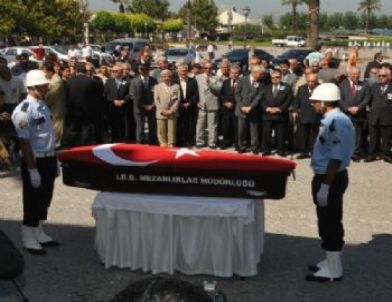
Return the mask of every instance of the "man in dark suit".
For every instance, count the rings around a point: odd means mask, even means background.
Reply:
[[[222,112],[222,126],[223,142],[222,149],[226,149],[232,146],[235,141],[236,143],[236,130],[237,126],[235,112],[236,105],[235,94],[235,89],[241,74],[241,68],[237,65],[233,65],[230,69],[229,79],[223,81],[220,97]]]
[[[366,154],[366,134],[365,130],[366,122],[366,108],[368,104],[370,96],[369,93],[368,85],[358,79],[360,79],[360,69],[356,67],[352,67],[349,71],[349,77],[341,82],[339,86],[341,94],[341,99],[339,103],[341,110],[349,116],[355,128],[356,136],[356,144],[354,154],[352,158],[354,161],[358,161]]]
[[[306,81],[307,83],[299,87],[295,100],[293,104],[293,120],[298,122],[297,138],[298,142],[298,146],[301,153],[296,158],[299,159],[309,158],[313,148],[316,138],[317,138],[320,121],[320,115],[316,113],[309,99],[312,94],[314,89],[318,86],[318,79],[317,74],[311,73],[306,76]]]
[[[136,143],[144,143],[144,129],[146,118],[148,123],[148,144],[154,145],[158,144],[157,135],[157,124],[155,114],[155,107],[153,93],[154,86],[157,84],[157,80],[149,75],[150,64],[139,64],[139,75],[132,80],[129,92],[133,103],[134,115],[136,126]]]
[[[281,74],[280,70],[273,70],[271,76],[271,85],[264,88],[261,102],[263,113],[263,154],[270,155],[272,147],[272,130],[275,131],[278,155],[285,156],[285,152],[286,124],[289,118],[288,110],[293,100],[292,88],[287,84],[282,82]]]
[[[188,77],[188,66],[185,64],[183,64],[178,67],[178,74],[179,76],[178,83],[180,86],[181,95],[180,96],[179,115],[177,123],[177,141],[179,146],[185,146],[189,147],[195,145],[196,126],[197,120],[197,111],[198,113],[197,104],[199,102],[199,98],[198,85],[196,79]]]
[[[381,144],[382,156],[385,162],[392,163],[391,147],[392,135],[392,96],[391,69],[385,67],[380,69],[379,78],[379,82],[370,87],[370,99],[369,104],[370,108],[369,115],[369,142],[368,157],[364,160],[367,162],[375,161],[377,148],[381,137],[382,145]]]
[[[76,67],[77,74],[67,82],[66,87],[65,124],[62,145],[67,147],[102,143],[103,131],[103,124],[102,119],[104,115],[104,101],[101,87],[97,81],[87,76],[86,75],[86,67],[84,63],[78,63]]]
[[[252,67],[251,73],[249,76],[245,76],[240,79],[235,89],[235,95],[236,105],[235,114],[238,119],[238,152],[242,153],[246,152],[246,148],[244,142],[247,138],[248,131],[250,134],[250,141],[251,149],[254,154],[258,154],[259,150],[259,124],[261,120],[260,104],[261,100],[263,87],[260,81],[262,78],[265,71],[264,67],[257,65]]]
[[[384,58],[382,53],[380,52],[379,52],[375,54],[374,59],[374,60],[368,63],[366,67],[365,73],[364,74],[364,78],[367,79],[370,77],[370,70],[373,68],[381,68],[381,65]]]
[[[112,142],[126,142],[130,140],[130,133],[129,110],[129,83],[123,79],[123,71],[120,65],[115,65],[112,69],[112,78],[108,79],[105,84],[105,96],[108,103],[110,115],[110,125]]]
[[[137,60],[132,63],[132,69],[136,75],[137,73],[138,75],[140,65],[150,65],[151,63],[151,55],[149,51],[144,49],[141,55],[140,59]]]

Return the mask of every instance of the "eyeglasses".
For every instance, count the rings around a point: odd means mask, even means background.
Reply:
[[[389,77],[387,76],[389,75],[381,74],[379,75],[378,76],[378,77],[383,78]]]

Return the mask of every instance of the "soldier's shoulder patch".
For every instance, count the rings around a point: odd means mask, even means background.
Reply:
[[[23,112],[27,112],[27,111],[29,107],[29,103],[26,102],[22,105],[21,110]]]
[[[28,121],[26,119],[22,119],[19,123],[19,127],[22,129],[26,128],[28,125]]]

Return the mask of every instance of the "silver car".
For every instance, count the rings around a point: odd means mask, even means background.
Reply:
[[[8,63],[11,63],[15,61],[17,55],[26,54],[29,56],[30,60],[35,61],[35,54],[32,50],[27,47],[9,47],[1,49],[0,50],[0,55],[6,59],[7,59]]]

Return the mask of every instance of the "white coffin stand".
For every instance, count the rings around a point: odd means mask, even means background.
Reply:
[[[235,274],[244,277],[257,275],[257,267],[264,248],[264,202],[259,200],[224,198],[215,198],[136,194],[108,193],[98,193],[93,204],[93,215],[96,221],[95,247],[100,258],[106,268],[114,267],[125,268],[147,272],[172,274],[176,271],[186,274],[207,274],[222,277],[230,277]]]

